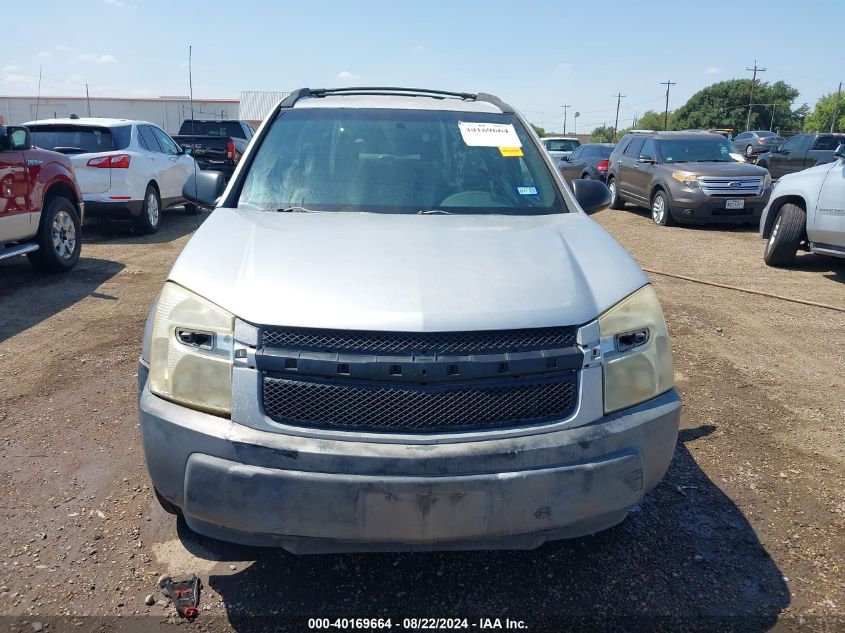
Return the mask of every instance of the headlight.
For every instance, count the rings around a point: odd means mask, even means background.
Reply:
[[[217,414],[227,414],[231,412],[233,334],[234,316],[203,298],[173,283],[167,282],[161,292],[153,324],[150,358],[150,389],[154,394],[190,407]]]
[[[604,410],[608,413],[641,403],[671,389],[674,383],[671,347],[662,311],[653,287],[648,284],[617,304],[599,317],[602,354],[604,358]]]
[[[765,189],[770,187],[772,183],[771,175],[767,172],[764,177],[763,184],[763,188]]]
[[[682,182],[686,187],[691,188],[696,188],[700,186],[698,182],[699,176],[684,172],[680,172],[676,171],[672,173],[672,177]]]

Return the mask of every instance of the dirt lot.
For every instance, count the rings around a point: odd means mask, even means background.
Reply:
[[[833,631],[845,628],[845,390],[845,313],[654,275],[673,338],[677,383],[684,399],[682,429],[669,475],[621,525],[598,535],[544,546],[536,551],[294,557],[283,552],[227,545],[193,536],[155,503],[144,469],[136,415],[136,365],[144,318],[170,267],[196,225],[194,218],[171,212],[158,235],[140,238],[119,227],[92,226],[79,267],[65,276],[39,276],[21,258],[0,263],[0,612],[3,629],[38,630],[113,628],[116,621],[145,628],[174,613],[155,588],[159,574],[197,571],[205,585],[197,628],[253,631],[281,622],[279,629],[307,630],[307,617],[339,616],[393,617],[453,616],[526,620],[529,631],[579,629],[591,623],[618,629],[749,630],[808,628]],[[646,268],[845,307],[845,261],[802,255],[795,270],[769,269],[761,261],[762,242],[751,229],[656,228],[643,213],[606,211],[595,216]],[[145,606],[146,595],[154,594],[156,605]],[[259,616],[284,616],[275,622]]]

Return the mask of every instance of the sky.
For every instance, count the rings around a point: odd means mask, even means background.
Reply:
[[[823,26],[845,24],[845,1],[720,1],[694,2],[661,1],[591,2],[516,0],[505,1],[381,0],[328,1],[248,0],[0,0],[5,24],[0,59],[0,95],[36,95],[40,70],[42,96],[84,96],[86,82],[91,96],[147,97],[188,95],[188,49],[191,45],[194,98],[238,98],[242,90],[288,91],[305,86],[397,85],[496,94],[546,130],[563,131],[563,105],[568,105],[567,131],[572,132],[574,112],[580,112],[576,131],[585,132],[597,125],[614,123],[617,93],[621,93],[620,128],[648,109],[664,110],[666,88],[660,82],[672,81],[669,106],[673,110],[700,89],[716,81],[752,77],[746,68],[756,64],[767,69],[759,78],[771,82],[783,80],[801,91],[796,106],[806,102],[812,107],[821,95],[834,91],[845,76],[845,50],[836,31]]]

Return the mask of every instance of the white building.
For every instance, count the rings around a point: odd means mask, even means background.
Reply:
[[[151,98],[123,98],[91,97],[89,101],[84,97],[66,97],[44,96],[38,98],[31,96],[0,96],[0,123],[13,125],[38,119],[67,117],[71,115],[144,120],[158,125],[171,134],[176,134],[183,120],[193,118],[200,119],[240,119],[240,101],[236,99],[195,99],[192,105],[189,98],[184,96]]]
[[[249,91],[242,91],[240,101],[239,119],[251,121],[255,124],[261,122],[279,102],[290,94],[289,92]]]

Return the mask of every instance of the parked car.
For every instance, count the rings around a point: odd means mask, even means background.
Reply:
[[[771,178],[766,170],[746,162],[731,143],[721,135],[702,132],[652,132],[626,134],[611,154],[607,183],[612,195],[611,208],[620,209],[628,202],[650,209],[655,223],[665,226],[675,223],[757,223],[771,191]]]
[[[45,119],[28,123],[34,145],[68,155],[74,167],[85,201],[87,218],[132,219],[139,232],[154,233],[159,229],[162,210],[183,203],[182,188],[188,176],[196,170],[194,159],[184,153],[168,134],[149,122],[122,119],[100,118]]]
[[[767,168],[774,179],[778,179],[787,174],[797,172],[816,165],[833,162],[835,158],[835,152],[840,144],[845,143],[845,134],[815,133],[817,134],[799,134],[794,136],[774,150],[760,156],[757,161],[758,166]]]
[[[224,174],[226,181],[230,178],[255,131],[247,121],[237,120],[196,120],[188,119],[183,122],[178,135],[173,138],[184,149],[191,152],[201,169],[218,171]]]
[[[26,127],[0,126],[0,260],[15,256],[26,254],[32,264],[41,270],[59,272],[70,270],[78,261],[82,245],[81,222],[84,212],[84,203],[70,160],[61,154],[32,147],[30,132]]]
[[[772,266],[787,266],[793,263],[798,249],[803,248],[814,253],[845,258],[845,145],[841,145],[835,150],[833,163],[826,163],[795,173],[784,175],[776,184],[769,203],[761,216],[760,235],[767,240],[764,256],[765,262]]]
[[[582,145],[573,151],[568,157],[563,159],[558,163],[558,168],[566,181],[571,181],[575,179],[594,179],[606,181],[610,155],[615,145],[602,143],[595,143]]]
[[[554,136],[541,138],[541,143],[556,162],[563,158],[567,157],[576,149],[581,145],[580,141],[576,137]]]
[[[218,205],[223,175],[203,170],[184,189],[200,206],[218,206],[181,253],[148,317],[138,376],[140,424],[147,467],[159,500],[197,532],[225,540],[281,546],[295,552],[464,548],[533,548],[547,540],[591,533],[619,522],[663,476],[675,449],[681,400],[673,386],[670,342],[656,293],[638,264],[587,214],[610,202],[604,183],[581,179],[566,187],[524,118],[494,95],[358,88],[294,91],[271,112]]]
[[[734,145],[747,157],[768,152],[784,143],[786,139],[776,133],[769,131],[748,131],[738,134],[733,140]]]

